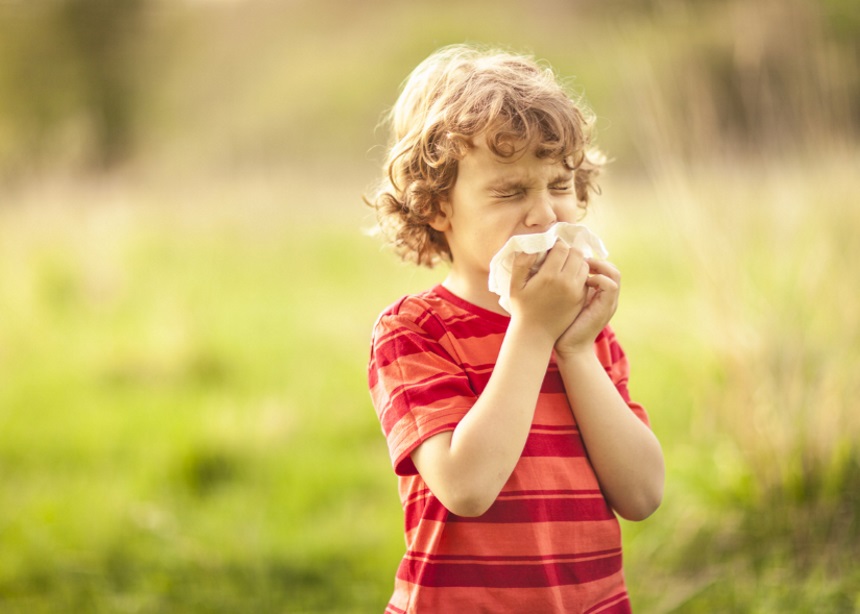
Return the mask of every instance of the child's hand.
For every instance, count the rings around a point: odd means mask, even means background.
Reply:
[[[555,345],[556,352],[561,356],[571,355],[581,351],[592,352],[594,340],[603,328],[609,323],[617,308],[620,289],[620,273],[614,265],[606,261],[587,259],[590,274],[585,282],[587,294],[581,309],[573,322],[558,339]]]
[[[559,240],[547,255],[535,272],[538,255],[519,253],[514,258],[511,280],[511,295],[512,319],[522,318],[523,322],[546,334],[554,344],[569,327],[585,305],[590,291],[587,285],[589,266],[580,251],[569,247]]]

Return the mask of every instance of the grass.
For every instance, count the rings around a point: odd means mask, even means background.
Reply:
[[[186,205],[166,190],[127,179],[110,186],[74,182],[16,192],[0,217],[0,609],[10,612],[225,612],[230,611],[379,612],[388,597],[403,539],[395,483],[364,381],[370,327],[377,313],[402,293],[428,286],[443,274],[406,268],[360,232],[364,212],[336,207],[316,220],[279,201],[277,185],[249,206],[241,188],[201,205]],[[624,524],[629,584],[640,612],[785,611],[849,611],[860,607],[860,576],[857,570],[860,429],[854,411],[858,331],[852,308],[860,292],[850,267],[859,254],[849,239],[860,226],[854,207],[860,187],[847,167],[828,162],[801,175],[689,175],[682,181],[648,184],[611,178],[590,222],[603,235],[626,280],[616,327],[634,364],[632,391],[648,407],[667,456],[670,477],[662,510],[643,524]],[[297,199],[319,207],[332,195],[307,191]]]
[[[634,388],[648,407],[666,449],[669,468],[667,499],[657,516],[641,526],[627,526],[629,573],[638,575],[634,592],[643,611],[676,612],[744,611],[845,612],[860,609],[860,578],[856,570],[860,529],[856,512],[860,487],[860,430],[855,411],[858,328],[852,306],[860,295],[860,281],[850,272],[859,255],[855,243],[845,238],[860,226],[855,205],[857,182],[841,154],[819,165],[782,162],[775,166],[703,172],[690,169],[662,176],[654,185],[661,198],[653,201],[632,190],[617,197],[624,208],[616,258],[633,264],[625,270],[625,295],[634,313],[620,313],[618,326],[634,359]],[[659,332],[659,343],[647,338],[647,331]],[[641,211],[631,206],[637,199],[647,202]],[[651,371],[650,359],[660,364]]]
[[[236,219],[235,211],[221,210],[213,218],[143,202],[115,205],[116,193],[100,196],[101,202],[83,204],[94,196],[81,186],[58,189],[59,209],[44,192],[37,197],[44,205],[17,205],[4,211],[0,244],[3,272],[0,335],[0,468],[3,478],[0,507],[0,609],[7,611],[368,611],[382,608],[397,556],[400,515],[387,459],[365,385],[364,367],[370,330],[381,293],[367,294],[365,286],[379,276],[379,268],[398,269],[359,229],[294,224],[283,211],[273,219]],[[391,301],[398,282],[391,277]]]
[[[135,150],[127,168],[96,178],[86,175],[98,116],[79,104],[66,50],[49,22],[5,20],[0,81],[7,84],[0,125],[0,284],[0,612],[379,612],[387,600],[403,544],[395,481],[364,382],[370,329],[379,310],[406,292],[425,288],[443,275],[402,266],[359,231],[367,223],[358,197],[373,169],[368,134],[408,70],[439,45],[470,40],[507,44],[547,58],[598,111],[598,141],[616,160],[589,223],[597,228],[625,276],[621,307],[613,322],[633,365],[632,393],[647,407],[665,450],[669,471],[665,504],[648,522],[624,525],[627,576],[635,608],[641,612],[860,612],[860,419],[856,410],[860,340],[857,148],[856,11],[850,1],[759,3],[613,2],[599,8],[548,1],[542,4],[445,2],[424,6],[293,5],[202,3],[150,13],[142,58],[127,67],[144,86],[135,98]],[[36,57],[41,79],[25,79]]]

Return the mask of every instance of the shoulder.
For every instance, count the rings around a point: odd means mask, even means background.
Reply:
[[[379,320],[390,318],[414,318],[420,315],[431,306],[428,298],[431,297],[432,289],[421,293],[407,295],[403,296],[396,301],[385,308],[379,315]]]
[[[413,331],[440,340],[447,328],[446,322],[456,315],[453,306],[436,293],[434,288],[421,293],[408,295],[402,297],[384,309],[378,317],[374,326],[374,339],[378,340],[380,336],[398,331]]]
[[[389,316],[402,317],[414,317],[426,315],[428,312],[444,314],[456,308],[445,297],[440,294],[437,286],[419,293],[410,294],[403,296],[383,310],[380,315],[380,318]]]

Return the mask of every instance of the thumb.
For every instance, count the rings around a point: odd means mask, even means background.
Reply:
[[[519,252],[515,254],[512,265],[511,282],[511,290],[515,291],[524,287],[533,274],[533,267],[536,265],[539,254],[528,254],[523,252]]]

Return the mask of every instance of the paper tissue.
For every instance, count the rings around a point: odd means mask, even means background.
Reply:
[[[500,296],[499,304],[510,313],[510,284],[514,255],[519,252],[530,254],[540,253],[544,255],[538,261],[542,262],[543,258],[558,240],[578,249],[588,258],[605,258],[609,255],[602,241],[584,225],[559,222],[543,233],[535,234],[516,235],[510,238],[493,258],[490,264],[489,289]]]

